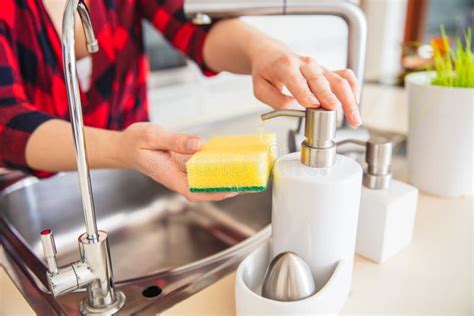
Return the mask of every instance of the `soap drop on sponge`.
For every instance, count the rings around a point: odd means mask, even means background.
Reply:
[[[263,136],[254,135],[217,136],[212,138],[204,145],[202,149],[191,157],[186,166],[188,177],[188,181],[191,192],[237,192],[264,191],[267,187],[269,178],[273,164],[277,157],[276,144],[276,138],[274,134],[264,134]]]

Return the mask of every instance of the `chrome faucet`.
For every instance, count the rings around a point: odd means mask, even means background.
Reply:
[[[195,24],[208,24],[212,22],[212,19],[237,17],[242,16],[291,15],[327,15],[340,17],[344,20],[348,27],[347,67],[353,70],[362,90],[366,54],[367,38],[367,25],[364,13],[358,6],[346,0],[185,0],[184,10],[187,17],[192,19]],[[300,149],[296,138],[303,133],[302,128],[302,118],[300,118],[296,130],[290,130],[288,139],[290,152],[294,152]],[[345,127],[345,120],[343,124]]]
[[[76,9],[79,14],[82,24],[87,44],[88,53],[96,53],[99,48],[93,29],[88,9],[83,0],[68,0],[64,12],[62,30],[62,48],[66,86],[74,142],[81,196],[85,222],[85,233],[78,237],[80,260],[62,267],[57,267],[56,254],[56,248],[52,230],[46,229],[41,232],[41,239],[44,253],[48,266],[47,278],[51,292],[55,297],[69,293],[80,288],[87,288],[87,296],[81,301],[80,308],[81,313],[90,315],[97,314],[113,314],[119,311],[125,304],[125,295],[114,287],[112,266],[108,241],[106,232],[97,230],[96,216],[93,199],[84,133],[82,108],[77,78],[74,31]]]

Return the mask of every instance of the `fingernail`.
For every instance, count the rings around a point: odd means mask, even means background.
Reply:
[[[320,103],[318,99],[313,95],[309,95],[308,98],[309,101],[312,105],[317,107],[320,106]]]
[[[193,138],[188,141],[188,149],[191,151],[195,151],[199,150],[201,146],[201,142],[200,139],[196,138]]]
[[[295,101],[291,103],[290,104],[288,108],[291,109],[301,110],[305,108],[296,101]]]
[[[362,123],[360,114],[358,110],[353,110],[351,114],[353,124],[356,126],[362,125],[360,124]]]
[[[237,196],[239,194],[236,192],[232,192],[230,193],[226,193],[224,196],[225,198],[229,198]]]
[[[334,94],[330,94],[332,95],[328,95],[325,99],[325,101],[331,104],[336,106],[340,104],[340,102]]]

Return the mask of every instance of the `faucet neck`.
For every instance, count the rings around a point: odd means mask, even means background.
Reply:
[[[81,303],[80,309],[82,314],[94,314],[105,315],[114,314],[124,306],[125,300],[124,294],[114,288],[111,259],[106,232],[98,232],[95,212],[87,154],[82,113],[82,107],[77,76],[74,36],[75,26],[75,11],[79,13],[87,42],[87,48],[90,53],[98,51],[98,46],[87,7],[82,0],[68,0],[64,11],[63,20],[62,46],[64,70],[70,116],[73,133],[75,153],[86,231],[79,239],[79,244],[81,259],[58,270],[56,263],[54,241],[51,230],[44,230],[42,234],[43,247],[49,265],[48,279],[53,295],[60,295],[71,292],[79,288],[87,287],[87,296]]]
[[[63,18],[62,49],[63,53],[64,73],[65,77],[70,117],[73,133],[74,143],[81,197],[83,206],[86,232],[88,240],[98,241],[98,232],[90,178],[89,166],[87,159],[83,120],[79,86],[77,80],[74,31],[75,31],[75,12],[78,11],[82,22],[89,52],[93,53],[98,50],[98,45],[93,30],[89,13],[85,3],[81,0],[67,0]]]

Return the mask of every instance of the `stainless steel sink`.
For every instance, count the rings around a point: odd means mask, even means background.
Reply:
[[[137,313],[142,314],[158,313],[207,286],[233,270],[244,257],[270,235],[271,189],[258,194],[245,194],[220,202],[191,204],[182,197],[143,175],[129,170],[99,170],[91,172],[99,229],[108,231],[116,286],[126,294],[127,302],[123,314]],[[29,178],[4,190],[0,202],[0,236],[3,246],[0,255],[0,261],[34,309],[40,314],[77,314],[79,302],[86,293],[78,292],[54,300],[47,292],[46,267],[42,254],[39,233],[42,229],[49,228],[55,232],[60,266],[77,259],[77,238],[83,231],[83,220],[77,175],[73,173],[65,173],[40,182]],[[237,133],[250,133],[256,130],[256,115],[251,115],[240,119],[219,123],[192,131],[203,136],[214,134]],[[280,140],[286,141],[287,128],[293,126],[294,122],[288,121],[279,126]],[[283,143],[280,148],[284,153],[285,147]]]

